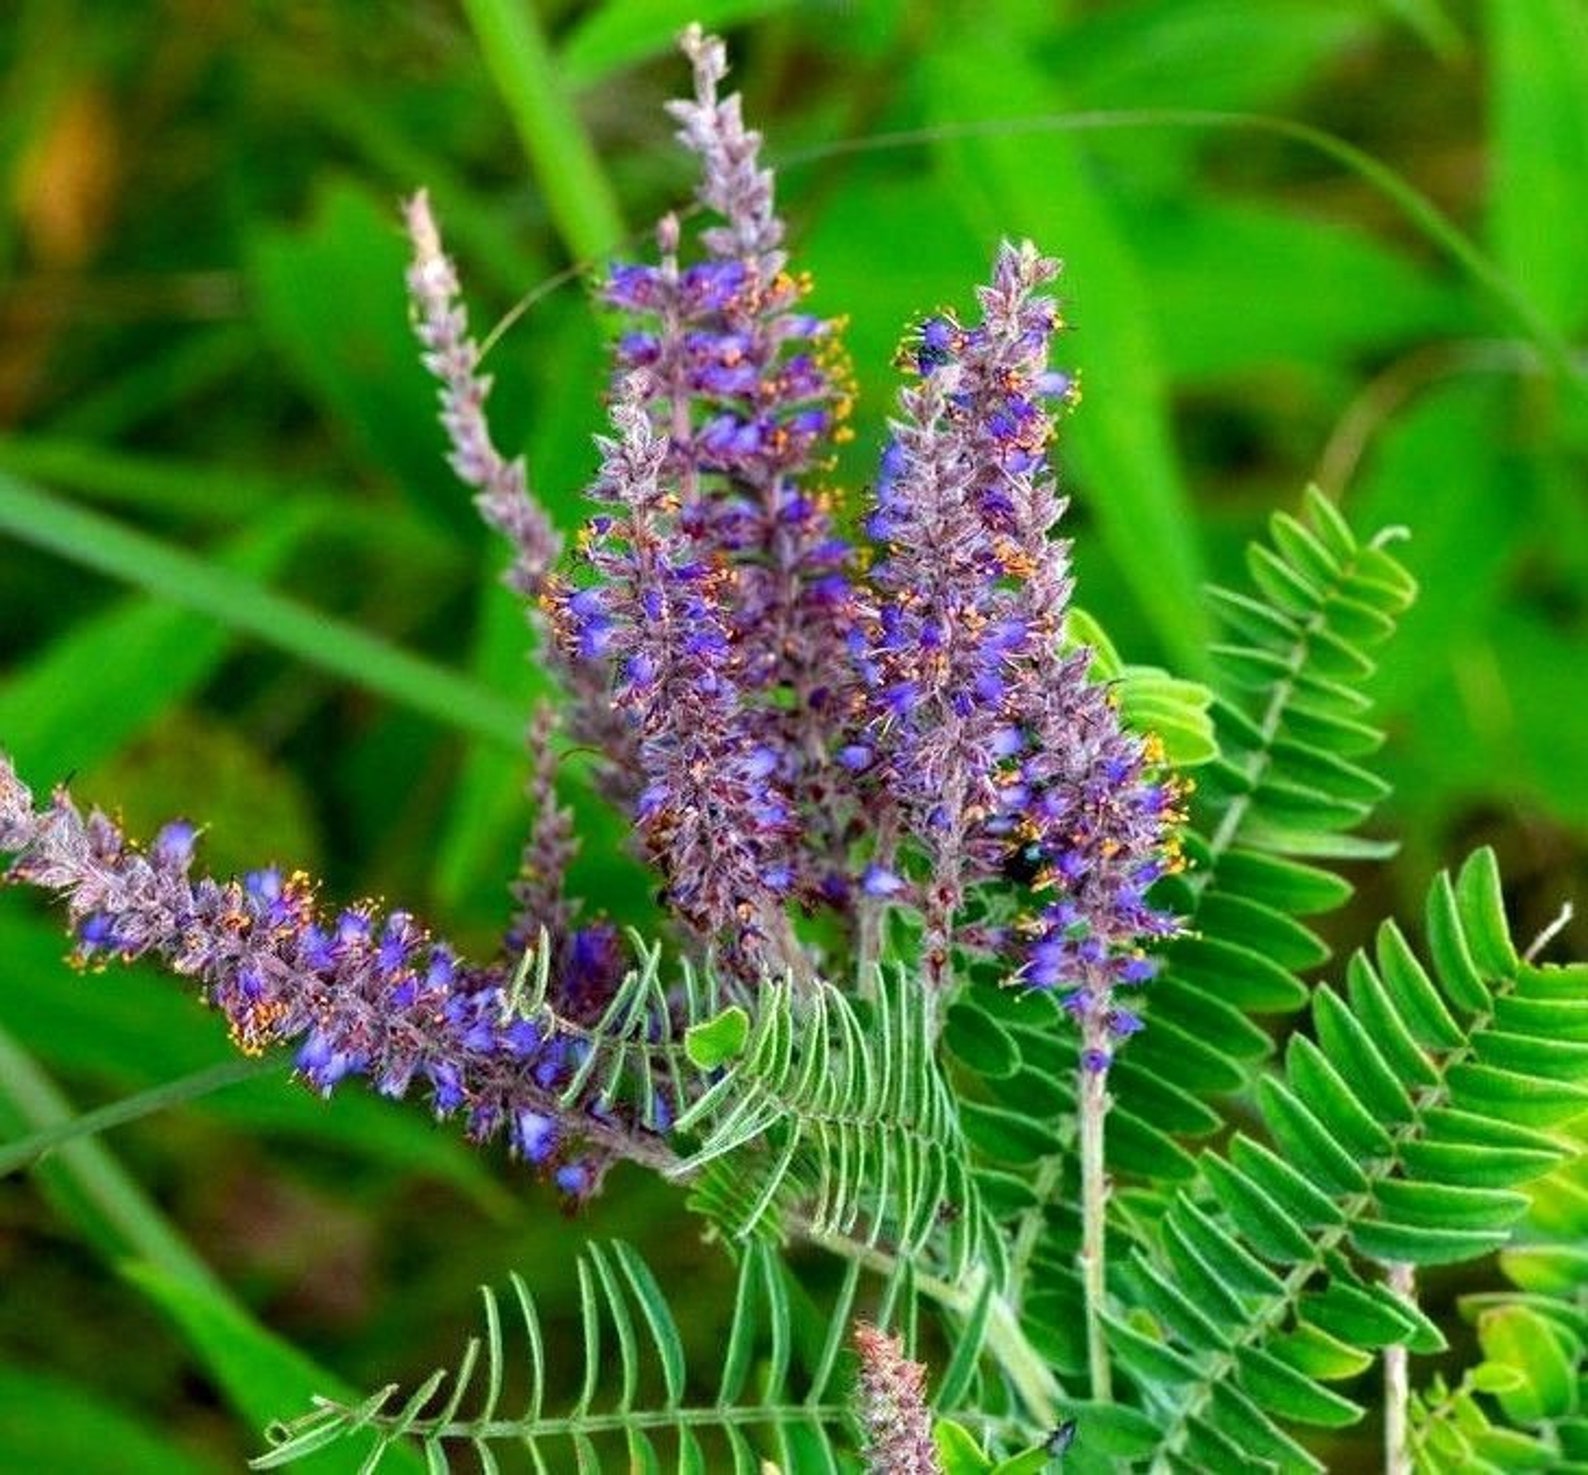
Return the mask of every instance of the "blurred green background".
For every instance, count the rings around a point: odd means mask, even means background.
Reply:
[[[1204,576],[1238,581],[1241,544],[1315,479],[1364,527],[1404,523],[1423,594],[1376,680],[1396,795],[1378,827],[1406,840],[1395,864],[1360,870],[1358,904],[1331,924],[1342,949],[1476,841],[1498,845],[1525,934],[1583,889],[1588,808],[1588,378],[1574,346],[1588,320],[1588,11],[1579,0],[997,0],[914,6],[889,0],[617,0],[605,5],[426,0],[11,0],[0,23],[0,739],[38,790],[65,776],[143,831],[175,811],[208,823],[207,858],[220,871],[276,859],[322,874],[329,895],[399,898],[475,949],[492,946],[523,822],[516,730],[540,684],[493,547],[449,473],[406,323],[398,197],[428,185],[483,330],[533,293],[491,355],[499,440],[527,450],[538,489],[566,526],[577,522],[604,370],[587,271],[690,188],[659,105],[685,81],[670,38],[691,15],[728,31],[739,85],[778,160],[797,261],[814,271],[820,310],[851,313],[861,432],[838,473],[858,493],[890,399],[892,346],[910,316],[967,300],[1001,234],[1027,234],[1067,261],[1064,360],[1081,366],[1085,399],[1061,443],[1083,602],[1132,657],[1199,672],[1207,626],[1193,593]],[[576,1225],[523,1173],[356,1089],[325,1108],[273,1074],[149,1118],[0,1183],[0,1467],[32,1471],[225,1470],[260,1445],[242,1419],[294,1412],[326,1377],[260,1330],[267,1325],[355,1388],[428,1372],[473,1331],[472,1285],[521,1269],[554,1310],[570,1252],[585,1234],[625,1234],[702,1299],[688,1336],[709,1346],[721,1257],[694,1242],[675,1197],[625,1173]],[[0,896],[0,1138],[229,1060],[224,1033],[173,984],[140,972],[74,977],[36,897]],[[577,875],[592,904],[637,919],[648,905],[606,822]]]

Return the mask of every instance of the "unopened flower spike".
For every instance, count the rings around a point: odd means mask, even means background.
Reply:
[[[854,1328],[853,1339],[860,1361],[855,1410],[864,1435],[863,1453],[865,1475],[941,1475],[942,1469],[933,1439],[932,1416],[925,1393],[926,1367],[906,1357],[901,1339],[865,1322]]]
[[[494,445],[484,407],[493,381],[480,367],[481,351],[470,334],[455,267],[444,251],[426,192],[421,190],[404,204],[404,217],[413,252],[407,280],[415,331],[423,349],[422,362],[438,382],[442,424],[450,444],[449,462],[460,479],[476,491],[475,503],[486,523],[507,538],[516,556],[506,582],[533,604],[561,551],[562,540],[540,503],[530,493],[524,458],[505,459]]]
[[[327,1095],[346,1078],[360,1076],[389,1098],[422,1091],[438,1117],[461,1117],[471,1140],[505,1137],[512,1151],[578,1198],[595,1191],[614,1149],[643,1130],[606,1106],[568,1107],[559,1099],[581,1063],[576,1039],[504,1008],[513,970],[472,965],[406,913],[353,905],[332,916],[320,910],[309,878],[268,867],[231,881],[192,875],[195,832],[185,821],[166,825],[146,849],[138,849],[103,812],[81,813],[63,788],[40,810],[7,759],[0,758],[0,852],[15,856],[5,878],[55,891],[67,902],[78,963],[92,967],[150,957],[200,984],[206,1001],[226,1017],[234,1043],[248,1055],[295,1043],[297,1072],[310,1088]]]

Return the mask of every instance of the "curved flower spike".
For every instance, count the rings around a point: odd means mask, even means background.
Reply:
[[[309,878],[267,867],[239,879],[191,878],[196,830],[180,820],[164,827],[146,851],[136,848],[103,812],[82,815],[63,788],[39,811],[7,758],[0,754],[0,852],[16,855],[6,878],[57,892],[67,903],[80,966],[153,957],[177,974],[199,980],[206,1002],[226,1016],[234,1043],[247,1054],[295,1042],[298,1074],[313,1089],[326,1095],[348,1076],[364,1076],[383,1096],[400,1097],[421,1089],[438,1117],[461,1115],[471,1140],[505,1136],[512,1151],[577,1199],[594,1192],[615,1149],[632,1155],[643,1130],[623,1122],[614,1108],[564,1106],[559,1097],[579,1066],[581,1042],[514,1013],[509,1004],[511,979],[502,967],[482,968],[467,962],[405,912],[353,906],[334,916],[319,911]]]

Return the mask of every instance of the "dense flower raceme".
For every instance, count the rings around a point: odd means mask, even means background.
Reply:
[[[689,941],[747,989],[763,974],[827,971],[798,933],[793,914],[825,904],[858,929],[859,956],[874,962],[882,910],[911,909],[923,921],[922,979],[950,987],[956,950],[993,958],[1025,986],[1061,990],[1080,1027],[1084,1065],[1102,1073],[1117,1040],[1140,1025],[1119,994],[1153,973],[1141,945],[1176,926],[1146,898],[1175,857],[1178,787],[1158,774],[1155,745],[1125,732],[1108,690],[1087,680],[1088,652],[1061,653],[1071,582],[1048,455],[1053,409],[1073,399],[1073,385],[1047,365],[1057,308],[1043,290],[1058,269],[1029,246],[1002,248],[973,325],[945,311],[925,319],[905,346],[911,378],[883,455],[867,530],[877,549],[869,576],[835,533],[831,494],[820,486],[848,404],[834,324],[800,311],[804,285],[788,273],[758,136],[743,127],[737,96],[720,100],[721,45],[689,32],[696,94],[672,109],[703,170],[701,260],[682,265],[678,221],[661,223],[657,264],[614,267],[602,295],[634,322],[620,341],[592,518],[568,572],[551,574],[561,539],[485,426],[486,379],[423,195],[408,208],[416,327],[439,388],[455,468],[515,550],[510,583],[548,616],[557,640],[548,658],[568,691],[573,736],[605,753],[604,790],[628,808]],[[470,965],[401,911],[321,914],[307,879],[268,868],[241,880],[190,879],[194,830],[173,824],[141,852],[101,813],[82,816],[62,791],[42,810],[0,755],[0,850],[17,856],[8,875],[64,894],[83,962],[150,956],[199,981],[245,1050],[296,1041],[300,1074],[320,1091],[358,1074],[394,1097],[417,1087],[479,1139],[499,1135],[576,1195],[590,1190],[611,1151],[647,1158],[647,1137],[623,1106],[558,1106],[578,1061],[580,1030],[599,1015],[627,966],[615,932],[599,922],[580,927],[560,884],[575,838],[552,787],[551,726],[542,717],[531,738],[537,818],[524,851],[502,961]],[[544,934],[561,1030],[512,1008],[513,967]]]
[[[659,262],[614,266],[601,295],[633,323],[617,342],[611,442],[593,495],[604,507],[586,531],[582,552],[597,582],[575,579],[555,590],[550,600],[567,658],[610,662],[613,705],[633,717],[645,782],[636,815],[676,910],[702,935],[726,937],[731,952],[755,961],[791,962],[777,923],[787,900],[844,904],[848,773],[833,759],[846,697],[834,684],[854,615],[847,545],[834,534],[830,493],[815,485],[847,412],[849,391],[835,324],[799,310],[807,285],[787,272],[770,173],[759,165],[760,136],[743,126],[739,97],[717,95],[726,67],[722,44],[691,30],[684,42],[695,72],[695,97],[671,105],[683,142],[701,162],[700,202],[717,222],[700,231],[701,260],[680,264],[680,224],[669,215],[658,229]],[[732,792],[703,807],[702,793],[725,783]]]
[[[870,729],[856,761],[872,765],[897,807],[903,830],[930,860],[917,880],[874,867],[866,882],[872,889],[912,897],[926,920],[926,968],[939,978],[947,970],[954,923],[969,884],[998,878],[1015,883],[1030,899],[1016,930],[1025,943],[1019,978],[1033,987],[1061,987],[1082,1023],[1091,1067],[1106,1067],[1109,1040],[1137,1028],[1135,1016],[1114,1002],[1114,985],[1143,982],[1152,969],[1137,942],[1173,931],[1173,920],[1146,903],[1147,888],[1176,861],[1168,827],[1177,820],[1175,783],[1152,777],[1153,746],[1123,731],[1107,690],[1086,680],[1090,652],[1059,655],[1071,587],[1066,545],[1051,535],[1062,512],[1045,456],[1053,424],[1047,405],[1074,399],[1073,381],[1048,367],[1049,342],[1058,324],[1056,303],[1039,291],[1059,269],[1029,244],[1000,249],[991,283],[979,291],[982,322],[967,328],[946,312],[924,322],[902,355],[916,382],[903,391],[867,528],[883,549],[873,573],[869,617],[851,640],[869,693]],[[965,935],[1009,951],[1010,929],[984,926]]]
[[[229,881],[190,876],[197,834],[186,821],[167,824],[145,851],[134,847],[103,812],[80,813],[63,788],[41,811],[7,760],[0,756],[0,852],[15,855],[8,877],[58,892],[72,915],[76,959],[85,966],[154,956],[177,974],[198,979],[209,1003],[226,1017],[235,1044],[249,1054],[297,1041],[296,1069],[311,1088],[327,1094],[348,1076],[362,1076],[387,1097],[422,1090],[439,1118],[459,1114],[475,1141],[504,1135],[514,1153],[551,1175],[563,1192],[581,1198],[594,1190],[615,1147],[632,1154],[639,1129],[616,1109],[593,1103],[571,1112],[557,1100],[581,1062],[581,1039],[514,1012],[509,970],[471,965],[403,912],[355,906],[331,918],[318,911],[309,879],[269,868]],[[624,963],[609,928],[575,934],[558,990],[572,1001],[610,992]]]

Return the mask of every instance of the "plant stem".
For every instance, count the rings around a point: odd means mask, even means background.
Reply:
[[[1396,1343],[1386,1348],[1384,1354],[1384,1385],[1385,1469],[1386,1475],[1411,1475],[1412,1463],[1409,1439],[1409,1353],[1405,1343]],[[1415,1303],[1414,1267],[1407,1262],[1392,1262],[1386,1265],[1386,1284],[1398,1299],[1410,1305]]]
[[[217,1297],[227,1295],[210,1269],[165,1218],[110,1153],[99,1143],[87,1138],[61,1142],[50,1161],[37,1168],[76,1200],[76,1221],[114,1260],[133,1256],[146,1261],[180,1283]],[[71,1123],[77,1115],[73,1107],[25,1049],[0,1028],[0,1114],[42,1133]]]
[[[996,1293],[991,1297],[984,1345],[1019,1396],[1033,1425],[1050,1428],[1058,1423],[1062,1391],[1048,1363],[1032,1345],[1020,1324],[1018,1313],[1004,1295]],[[899,1269],[897,1256],[839,1233],[823,1231],[792,1215],[784,1219],[784,1227],[805,1241],[887,1277]],[[917,1270],[913,1280],[916,1287],[950,1313],[968,1317],[974,1310],[983,1288],[985,1269],[979,1269],[958,1285]]]
[[[1105,1071],[1088,1069],[1082,1065],[1078,1089],[1078,1129],[1081,1175],[1082,1240],[1079,1261],[1083,1289],[1091,1398],[1105,1402],[1112,1398],[1110,1362],[1102,1316],[1106,1297],[1106,1213],[1109,1188],[1104,1157],[1106,1115],[1110,1104]]]
[[[567,249],[577,259],[597,259],[617,245],[626,234],[614,191],[562,83],[534,7],[523,0],[463,0],[463,9],[474,32],[483,57],[544,195],[552,219]]]

